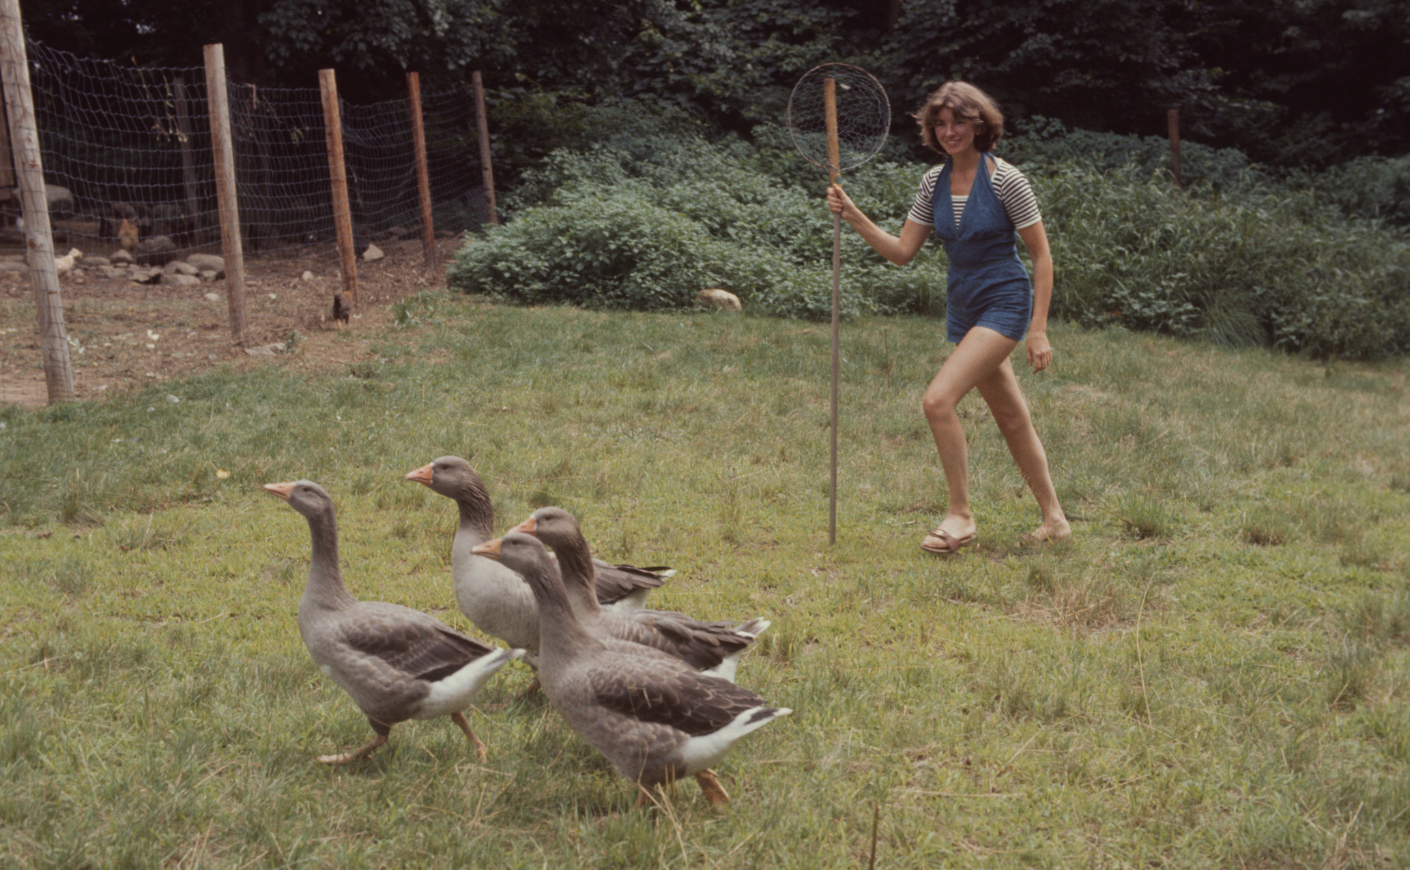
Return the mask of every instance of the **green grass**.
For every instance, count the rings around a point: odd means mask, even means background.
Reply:
[[[922,555],[916,543],[944,508],[941,471],[917,405],[946,350],[933,319],[878,319],[845,323],[838,544],[828,546],[828,328],[774,319],[519,309],[429,292],[406,303],[367,359],[321,378],[286,372],[220,373],[101,403],[0,415],[0,867],[866,867],[878,809],[876,867],[1382,867],[1410,863],[1410,366],[1316,363],[1257,350],[1230,351],[1147,336],[1053,326],[1055,369],[1021,377],[1076,530],[1072,541],[1043,548],[1019,542],[1038,514],[980,401],[965,401],[980,544],[951,562]],[[569,508],[604,558],[679,568],[655,601],[708,618],[768,616],[774,623],[740,670],[740,682],[796,714],[745,739],[719,768],[734,803],[712,813],[692,783],[676,788],[664,813],[630,812],[633,792],[542,703],[515,699],[531,677],[516,664],[489,684],[470,720],[491,751],[482,767],[448,721],[405,724],[371,760],[330,771],[313,756],[360,743],[371,733],[351,702],[307,660],[293,620],[308,561],[307,524],[258,485],[306,476],[327,486],[338,504],[347,580],[356,595],[418,606],[466,629],[448,589],[452,505],[400,476],[444,452],[469,457],[490,487],[502,529],[544,503]]]

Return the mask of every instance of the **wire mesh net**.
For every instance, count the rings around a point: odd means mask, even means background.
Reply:
[[[73,245],[89,252],[158,247],[179,253],[204,249],[218,252],[220,239],[204,69],[200,68],[138,68],[107,60],[85,59],[29,40],[34,106],[57,248]],[[331,260],[336,257],[331,189],[321,97],[318,88],[263,88],[231,81],[228,88],[243,248],[247,256],[296,257],[310,250]],[[360,247],[379,234],[415,235],[421,226],[409,102],[405,99],[359,105],[339,100],[352,221]],[[451,92],[422,95],[435,229],[454,232],[475,228],[485,219],[472,96]],[[19,205],[13,202],[6,209],[11,226]]]
[[[173,332],[163,328],[164,309],[156,284],[183,277],[154,269],[127,269],[120,252],[127,250],[138,263],[156,267],[200,253],[222,253],[205,68],[141,68],[110,60],[83,58],[26,38],[27,65],[6,55],[6,81],[17,82],[27,71],[35,114],[15,121],[38,144],[44,179],[22,193],[33,202],[47,202],[59,286],[46,289],[53,276],[26,248],[19,179],[0,168],[0,278],[7,300],[36,299],[41,315],[26,314],[21,322],[0,311],[0,403],[43,404],[46,379],[69,373],[71,382],[90,377],[95,328],[90,325],[66,333],[62,303],[75,292],[114,306],[152,298],[144,317],[151,334],[167,334],[152,356],[160,354]],[[338,259],[324,116],[319,88],[265,88],[227,80],[242,247],[247,265],[265,274],[337,274]],[[404,99],[368,104],[339,103],[355,249],[361,254],[369,244],[405,239],[419,251],[422,228],[410,102]],[[467,89],[420,94],[434,230],[442,238],[477,228],[487,219],[474,99]],[[74,247],[83,253],[80,261],[67,257]],[[122,301],[103,290],[123,289]],[[80,395],[94,390],[79,383]]]
[[[835,170],[839,172],[860,166],[876,154],[884,143],[890,124],[890,105],[883,87],[872,75],[858,67],[840,63],[829,63],[810,69],[795,85],[788,104],[788,127],[796,147],[808,161],[824,169],[832,168],[829,154],[827,96],[829,90],[833,91],[838,145],[838,164]]]

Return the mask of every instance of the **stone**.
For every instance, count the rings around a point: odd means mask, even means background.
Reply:
[[[124,249],[118,249],[111,254],[109,258],[115,265],[120,264],[133,264],[135,260],[132,254],[128,251]]]
[[[135,250],[135,257],[137,262],[147,265],[164,265],[172,260],[177,259],[176,254],[177,247],[169,236],[154,236],[139,242]]]
[[[222,272],[207,270],[203,270],[198,273],[199,278],[204,281],[214,281],[220,279],[222,276]]]
[[[706,309],[732,311],[737,312],[742,310],[742,306],[738,297],[727,291],[720,289],[704,289],[696,297],[696,304]]]
[[[103,267],[111,266],[111,262],[108,258],[100,256],[94,256],[90,257],[86,257],[81,265],[86,269],[99,269]]]
[[[301,274],[301,280],[306,281],[311,281],[315,278],[314,274],[310,271],[306,270]]]
[[[72,193],[65,187],[54,185],[46,184],[45,189],[48,208],[51,218],[66,217],[72,214],[74,210],[74,201]]]
[[[22,258],[18,259],[6,257],[7,258],[0,258],[0,272],[22,272],[28,270],[28,265]]]
[[[383,251],[375,245],[369,245],[362,255],[363,261],[372,261],[382,259],[385,255]]]
[[[213,292],[206,292],[203,298],[211,302],[219,302],[221,298],[220,294]]]
[[[184,261],[176,260],[167,263],[163,270],[167,274],[178,274],[190,276],[198,276],[199,270],[194,266]]]
[[[226,267],[222,256],[202,253],[194,253],[186,256],[185,261],[198,270],[221,272]]]
[[[194,276],[177,272],[163,273],[159,283],[164,285],[185,286],[192,286],[201,284],[200,278]]]

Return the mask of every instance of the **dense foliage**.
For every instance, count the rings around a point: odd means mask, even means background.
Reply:
[[[1256,170],[1239,151],[1191,148],[1187,155],[1187,190],[1172,186],[1155,142],[1063,129],[1050,123],[1004,144],[1004,155],[1025,167],[1041,201],[1058,268],[1052,313],[1087,325],[1149,330],[1230,345],[1259,344],[1326,356],[1371,357],[1410,352],[1410,238],[1382,223],[1343,214],[1317,186],[1292,187]],[[560,303],[643,310],[686,309],[700,289],[719,286],[738,295],[751,311],[821,319],[830,311],[832,220],[821,201],[824,178],[789,150],[786,133],[776,128],[755,130],[754,145],[737,138],[712,142],[689,131],[690,121],[617,106],[582,125],[612,131],[585,151],[559,151],[529,175],[509,205],[515,219],[464,250],[449,275],[453,287],[531,304]],[[843,231],[843,312],[932,314],[942,310],[945,257],[939,244],[929,244],[906,269],[887,264],[850,230]],[[898,233],[923,165],[881,160],[849,175],[844,182],[853,198],[886,229]]]
[[[237,0],[25,0],[25,19],[33,36],[63,49],[146,65],[197,65],[204,42],[224,42],[232,76],[264,85],[313,86],[318,68],[337,68],[342,91],[354,99],[400,97],[406,70],[420,70],[427,88],[464,83],[471,69],[483,70],[496,113],[517,114],[620,97],[657,101],[685,108],[710,127],[745,133],[759,122],[780,119],[790,88],[804,70],[822,61],[851,60],[875,71],[891,95],[899,129],[925,92],[947,78],[966,77],[993,91],[1016,119],[1042,114],[1085,129],[1148,135],[1163,132],[1166,108],[1180,108],[1186,134],[1204,142],[1239,148],[1261,164],[1325,166],[1366,154],[1394,156],[1410,151],[1410,18],[1398,0],[1248,0],[1200,4],[1179,0],[1021,0],[998,4],[951,0],[644,0],[605,4],[566,0],[514,3],[503,0]],[[496,118],[503,149],[547,153],[556,145],[550,123],[518,125]]]

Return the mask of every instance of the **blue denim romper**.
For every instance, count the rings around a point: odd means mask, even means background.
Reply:
[[[1028,273],[1017,255],[1014,225],[994,190],[988,168],[991,156],[981,153],[981,162],[957,227],[950,190],[951,161],[947,161],[936,182],[932,202],[936,237],[940,240],[949,258],[947,278],[947,339],[958,344],[974,326],[984,326],[1016,341],[1022,339],[1030,323],[1032,311],[1032,286]]]

